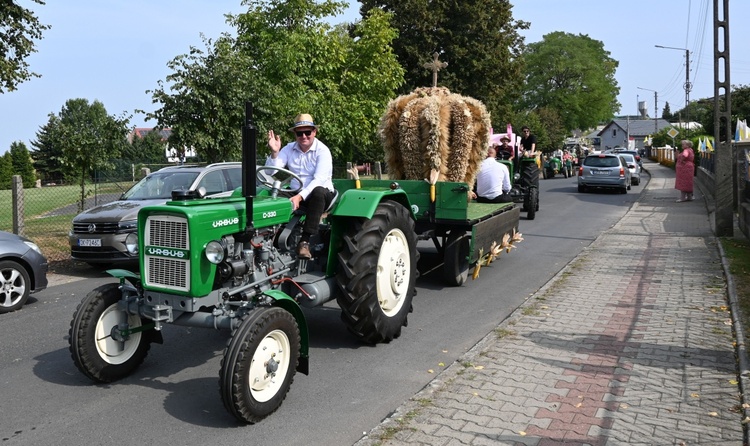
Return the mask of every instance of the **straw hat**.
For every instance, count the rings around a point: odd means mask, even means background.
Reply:
[[[292,131],[300,127],[314,127],[317,131],[318,127],[314,122],[313,117],[309,114],[302,113],[297,115],[294,120],[294,125],[287,130]]]

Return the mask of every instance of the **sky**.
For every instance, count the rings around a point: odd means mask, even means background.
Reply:
[[[155,89],[158,81],[170,74],[166,64],[176,56],[188,53],[190,46],[203,47],[201,33],[210,39],[232,30],[225,22],[224,14],[244,12],[240,0],[48,0],[44,6],[28,0],[17,0],[21,5],[34,11],[41,23],[51,25],[37,45],[37,52],[27,59],[31,70],[43,76],[21,84],[16,91],[0,94],[0,153],[6,152],[14,141],[22,141],[30,151],[38,130],[48,122],[49,113],[58,114],[67,100],[77,98],[100,101],[111,116],[131,115],[131,127],[152,127],[156,125],[134,110],[154,111],[155,107],[146,91]],[[690,100],[713,97],[713,0],[630,0],[613,6],[599,0],[511,0],[513,18],[531,22],[530,29],[520,31],[527,44],[541,41],[546,34],[557,31],[586,35],[602,42],[612,58],[620,62],[615,75],[619,88],[620,114],[637,115],[639,101],[645,102],[649,117],[654,117],[654,91],[657,97],[658,117],[667,101],[673,112],[685,106],[685,49],[690,50]],[[750,51],[742,51],[742,45],[750,41],[750,26],[741,26],[740,2],[734,1],[729,9],[730,51],[730,81],[732,85],[750,85]],[[353,1],[345,13],[330,22],[351,22],[358,19],[359,4]],[[440,57],[450,63],[450,54]],[[664,50],[654,45],[677,48]]]

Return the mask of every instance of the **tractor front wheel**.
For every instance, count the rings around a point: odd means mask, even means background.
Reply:
[[[152,339],[153,329],[142,331],[141,327],[147,322],[139,317],[118,308],[118,303],[122,298],[119,284],[111,283],[99,287],[90,292],[77,307],[69,331],[69,348],[76,367],[85,375],[94,381],[107,383],[115,381],[130,375],[144,360],[148,353]]]
[[[296,321],[292,315],[284,309],[274,308],[262,308],[244,316],[228,343],[221,364],[219,388],[225,408],[240,421],[252,424],[260,421],[278,409],[289,391],[296,370],[301,344],[299,329]]]
[[[417,241],[412,217],[409,210],[398,202],[384,201],[379,204],[371,219],[362,218],[353,220],[342,240],[342,248],[338,255],[339,265],[337,280],[340,291],[337,300],[342,311],[341,316],[349,331],[365,342],[373,344],[390,341],[400,336],[402,326],[407,326],[407,316],[411,309],[417,273],[418,253],[416,249]]]

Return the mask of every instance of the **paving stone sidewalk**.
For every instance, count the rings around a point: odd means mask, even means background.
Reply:
[[[457,362],[442,372],[436,379],[355,444],[359,446],[390,445],[743,445],[743,425],[732,326],[721,259],[702,196],[691,202],[675,203],[678,193],[674,188],[674,171],[654,163],[645,164],[652,177],[640,198],[617,225],[604,233],[548,283]]]

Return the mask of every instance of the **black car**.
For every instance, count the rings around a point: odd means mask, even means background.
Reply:
[[[45,289],[48,283],[47,278],[48,262],[37,245],[26,238],[0,230],[0,313],[6,313],[20,309],[26,302],[30,294]]]

